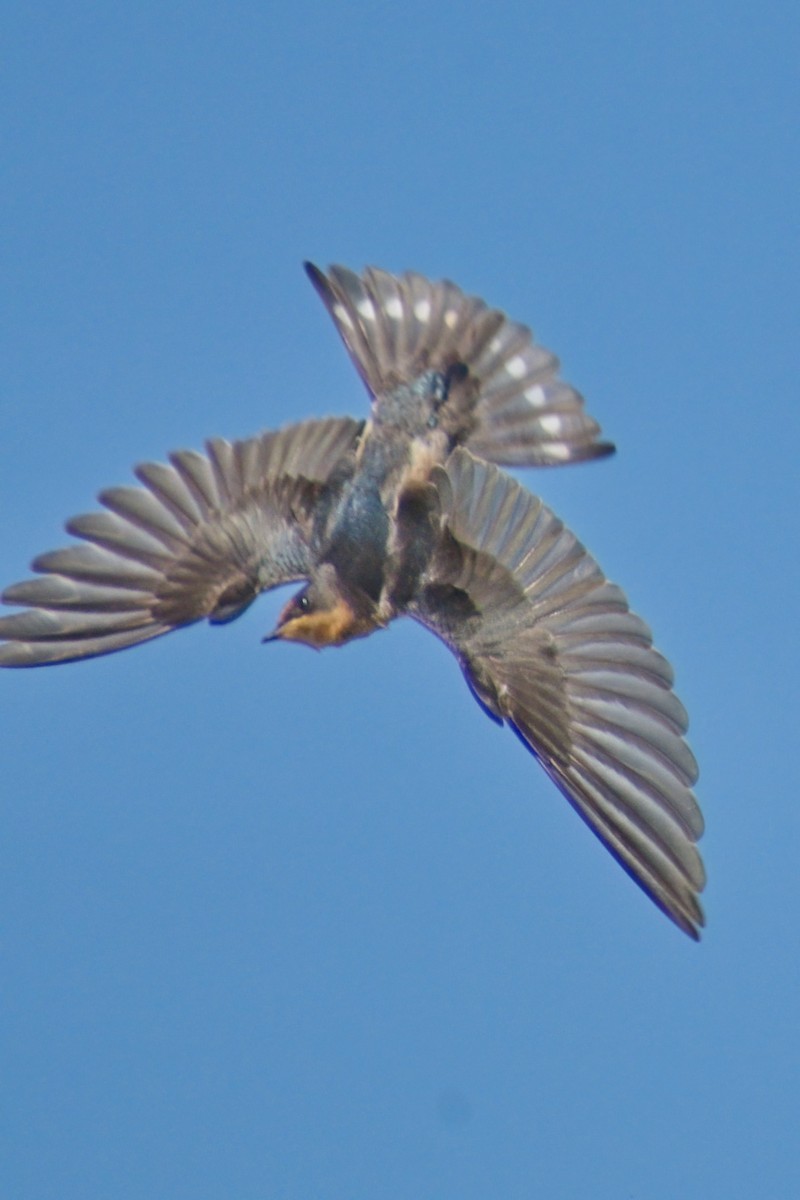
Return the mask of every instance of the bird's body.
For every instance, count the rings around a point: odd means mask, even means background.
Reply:
[[[281,627],[283,637],[316,645],[339,644],[384,626],[403,613],[416,588],[422,570],[434,547],[429,524],[434,493],[429,485],[433,468],[443,465],[456,445],[466,440],[465,399],[453,395],[461,381],[458,370],[447,374],[428,370],[410,386],[401,385],[387,395],[376,398],[373,415],[362,429],[350,469],[342,472],[338,491],[321,531],[319,568],[338,593],[337,622],[329,621],[330,610],[310,605],[308,611],[290,617]],[[304,605],[314,595],[307,589],[301,593]],[[458,417],[448,410],[457,406],[463,413]],[[442,429],[442,422],[450,422],[451,432]]]
[[[32,564],[41,577],[7,588],[2,600],[28,609],[0,620],[0,666],[27,666],[68,661],[124,648],[201,618],[220,624],[239,615],[260,592],[291,580],[306,582],[283,610],[270,640],[298,641],[317,648],[347,643],[407,615],[424,624],[454,651],[474,696],[492,719],[512,726],[575,808],[652,899],[683,929],[694,937],[703,918],[697,899],[705,878],[696,846],[703,822],[690,788],[698,772],[685,740],[686,714],[672,691],[671,667],[652,647],[650,633],[580,544],[546,507],[493,464],[555,465],[609,454],[578,393],[558,378],[556,358],[533,341],[529,331],[449,284],[369,269],[360,278],[340,267],[325,274],[309,266],[311,276],[373,398],[369,421],[325,417],[241,442],[210,441],[205,455],[184,451],[172,455],[170,465],[146,464],[135,469],[142,488],[113,488],[99,496],[106,511],[75,518],[66,527],[85,543],[41,556]]]

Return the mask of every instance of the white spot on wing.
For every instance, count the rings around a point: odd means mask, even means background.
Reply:
[[[539,385],[535,385],[525,390],[523,394],[526,400],[534,407],[542,407],[546,405],[547,401],[547,397],[544,389]]]
[[[338,303],[333,305],[333,312],[336,319],[340,325],[344,325],[350,329],[353,329],[353,323],[349,313],[345,307]]]
[[[563,422],[560,414],[546,414],[539,417],[538,422],[543,431],[550,435],[556,435],[563,432]]]
[[[392,296],[387,301],[385,305],[385,310],[388,316],[396,320],[400,320],[403,315],[403,306],[401,300],[396,296]]]
[[[417,319],[422,323],[426,323],[430,320],[431,310],[431,305],[429,299],[422,299],[417,302],[414,307],[414,313]]]
[[[356,307],[360,314],[366,319],[375,322],[375,311],[373,303],[369,297],[363,297],[358,303]]]
[[[506,371],[515,379],[521,379],[527,372],[527,365],[525,359],[520,355],[516,355],[505,363]]]

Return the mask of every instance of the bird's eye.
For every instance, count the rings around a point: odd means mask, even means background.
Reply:
[[[309,598],[306,593],[302,593],[297,598],[296,603],[297,607],[302,614],[308,612],[311,606]]]

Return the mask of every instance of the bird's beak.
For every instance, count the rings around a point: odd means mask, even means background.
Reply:
[[[261,642],[263,644],[278,642],[291,643],[296,644],[305,645],[314,650],[319,651],[322,647],[301,639],[288,638],[284,636],[280,624],[273,632],[262,637]]]

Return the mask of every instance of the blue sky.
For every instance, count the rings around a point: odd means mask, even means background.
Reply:
[[[298,4],[13,5],[5,18],[2,373],[0,409],[0,582],[22,578],[34,553],[62,544],[62,519],[90,508],[100,487],[130,481],[130,465],[217,434],[236,437],[312,415],[364,411],[365,394],[299,264],[305,258],[447,276],[534,327],[620,449],[614,460],[561,472],[520,474],[566,520],[625,590],[674,664],[702,773],[709,930],[699,947],[677,933],[602,851],[513,736],[483,718],[445,649],[410,622],[336,653],[260,644],[285,596],[271,595],[226,629],[195,628],[132,652],[61,669],[0,675],[3,758],[2,881],[6,1132],[3,1193],[21,1200],[161,1196],[174,1200],[504,1198],[695,1200],[790,1196],[798,1190],[798,993],[797,610],[798,16],[790,3],[379,5]]]

